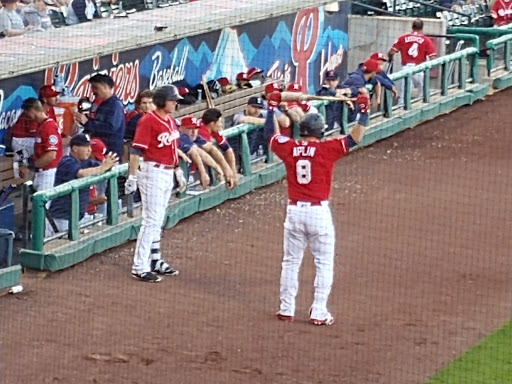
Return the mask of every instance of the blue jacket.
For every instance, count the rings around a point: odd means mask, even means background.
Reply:
[[[368,81],[364,78],[364,74],[362,68],[363,64],[361,63],[356,71],[350,73],[348,78],[342,83],[341,88],[350,88],[352,93],[352,97],[356,97],[359,93],[358,89],[363,87],[367,88],[371,95],[373,95],[374,87],[379,83],[387,89],[390,90],[393,88],[394,84],[384,71],[379,72],[372,80]]]
[[[125,120],[124,107],[120,99],[115,94],[113,96],[103,101],[99,106],[94,120],[89,120],[84,126],[85,130],[92,133],[92,135],[102,140],[105,144],[107,148],[107,153],[110,151],[116,153],[120,159],[122,157],[125,131]]]

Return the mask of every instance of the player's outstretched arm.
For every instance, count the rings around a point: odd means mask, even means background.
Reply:
[[[350,131],[347,137],[349,147],[353,147],[357,145],[362,139],[364,135],[369,122],[370,101],[368,96],[360,94],[357,98],[357,103],[359,107],[359,115],[357,123]]]
[[[279,125],[276,119],[275,120],[274,110],[280,106],[281,102],[281,93],[277,91],[273,91],[267,98],[268,106],[268,110],[263,129],[265,141],[269,141],[271,137],[275,134],[279,134]]]

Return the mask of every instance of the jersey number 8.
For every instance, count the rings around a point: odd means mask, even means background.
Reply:
[[[308,160],[298,160],[296,164],[296,172],[297,182],[300,184],[309,184],[311,180],[312,175],[311,174],[311,162]]]

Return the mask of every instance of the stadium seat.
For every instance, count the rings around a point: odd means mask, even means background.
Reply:
[[[66,25],[65,18],[64,14],[60,11],[55,9],[50,9],[49,7],[48,12],[48,14],[52,23],[52,25],[56,28],[58,28]]]

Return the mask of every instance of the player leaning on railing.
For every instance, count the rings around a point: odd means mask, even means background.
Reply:
[[[282,101],[280,92],[274,92],[268,98],[269,109],[264,128],[264,134],[269,143],[269,147],[285,164],[289,199],[284,227],[284,251],[280,284],[280,310],[275,314],[279,320],[290,322],[294,321],[295,307],[295,299],[298,289],[298,275],[305,248],[308,244],[314,257],[316,269],[314,300],[309,312],[310,322],[315,325],[331,325],[335,320],[328,310],[327,303],[333,280],[333,273],[335,234],[331,213],[328,205],[335,162],[348,153],[351,148],[361,141],[368,123],[369,99],[367,95],[360,94],[357,98],[359,113],[356,124],[350,131],[349,135],[323,141],[325,122],[320,114],[306,114],[299,123],[301,140],[294,140],[280,134],[279,129],[274,117],[274,110]]]

